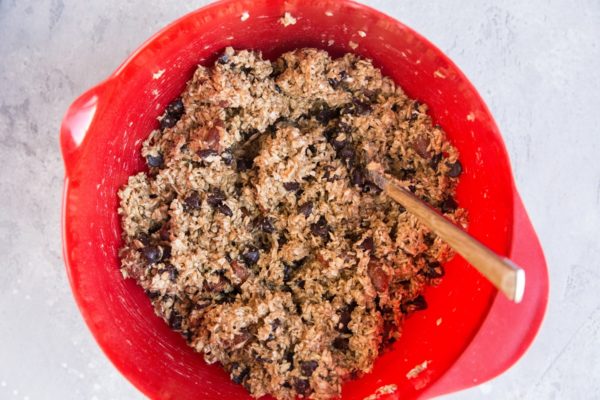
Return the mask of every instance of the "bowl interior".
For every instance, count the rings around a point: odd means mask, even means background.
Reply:
[[[64,210],[65,256],[74,293],[86,321],[103,350],[126,377],[149,396],[162,399],[249,398],[243,387],[232,383],[218,365],[209,366],[155,315],[142,290],[131,280],[123,280],[119,271],[118,250],[121,243],[116,193],[129,176],[145,168],[140,152],[141,141],[157,126],[156,118],[167,104],[180,93],[198,63],[211,63],[226,46],[261,50],[266,57],[274,57],[284,51],[306,46],[325,49],[335,56],[351,50],[370,59],[412,96],[429,105],[431,115],[446,131],[450,139],[459,149],[464,170],[457,197],[459,204],[468,210],[470,218],[469,232],[501,254],[507,254],[511,240],[513,204],[512,181],[507,156],[493,120],[478,94],[454,64],[418,34],[390,18],[363,6],[344,1],[261,1],[222,1],[188,15],[154,36],[105,82],[82,96],[69,111],[63,123],[63,148],[67,171]],[[395,384],[402,398],[411,398],[431,385],[449,368],[468,344],[480,326],[496,293],[489,283],[457,256],[446,268],[447,274],[441,285],[425,292],[430,307],[406,320],[402,337],[389,352],[379,358],[372,373],[344,385],[344,399],[363,399],[382,386]],[[288,10],[298,21],[286,28],[277,20]],[[428,367],[415,378],[408,379],[406,373],[426,361]],[[241,15],[247,11],[250,17],[242,22]]]

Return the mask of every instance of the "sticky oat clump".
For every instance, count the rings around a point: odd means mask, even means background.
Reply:
[[[132,176],[119,193],[124,243],[120,253],[123,276],[135,279],[148,295],[158,314],[210,363],[219,362],[235,382],[244,385],[255,398],[269,393],[280,399],[292,399],[296,396],[323,399],[340,396],[342,382],[370,371],[377,356],[399,337],[404,316],[428,307],[422,293],[427,285],[436,284],[444,273],[442,264],[452,256],[449,247],[367,180],[363,166],[374,158],[416,194],[457,223],[466,224],[466,215],[452,197],[462,169],[455,149],[446,139],[442,128],[433,125],[424,105],[408,96],[369,62],[350,53],[334,60],[324,51],[301,49],[286,53],[274,61],[264,60],[259,52],[226,50],[211,67],[199,66],[180,98],[169,104],[160,120],[160,128],[152,132],[141,148],[150,170]]]

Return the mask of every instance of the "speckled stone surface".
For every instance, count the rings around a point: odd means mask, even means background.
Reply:
[[[502,376],[481,386],[447,397],[454,399],[541,399],[600,398],[600,166],[600,4],[597,0],[563,1],[429,1],[399,2],[384,0],[366,2],[408,24],[434,42],[455,61],[478,88],[498,122],[510,154],[518,186],[545,249],[551,275],[551,295],[547,316],[536,342],[518,364]],[[88,2],[73,0],[0,0],[0,289],[0,399],[139,399],[144,398],[108,363],[85,326],[72,297],[61,257],[60,210],[63,170],[58,144],[58,130],[63,113],[76,96],[111,73],[132,50],[167,23],[207,2],[194,2],[123,0]]]

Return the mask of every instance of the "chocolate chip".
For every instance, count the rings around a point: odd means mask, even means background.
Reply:
[[[278,242],[279,246],[282,246],[288,242],[288,238],[287,237],[286,238],[284,233],[281,233],[277,239],[277,244]]]
[[[216,206],[216,210],[225,215],[230,217],[233,216],[233,212],[232,211],[228,205],[224,203],[220,203]]]
[[[178,315],[173,309],[169,318],[169,326],[174,330],[181,330],[181,328],[183,320],[182,316]]]
[[[340,337],[336,337],[332,343],[332,346],[336,349],[341,351],[345,351],[349,349],[349,340],[350,339],[339,336]]]
[[[440,207],[442,212],[445,213],[451,213],[455,211],[457,209],[458,205],[455,200],[451,197],[447,197],[441,204]]]
[[[163,261],[168,260],[171,256],[171,246],[167,245],[164,245],[160,248],[162,248],[162,252],[161,261]]]
[[[348,138],[344,136],[342,138],[342,135],[339,135],[331,141],[332,146],[333,146],[336,151],[341,150],[348,142]]]
[[[374,242],[372,237],[368,237],[364,239],[360,246],[361,249],[365,251],[372,251],[374,248]]]
[[[151,240],[150,235],[144,232],[140,232],[136,237],[144,246],[148,246],[150,244]]]
[[[305,396],[307,396],[312,392],[309,381],[305,379],[296,379],[295,384],[295,388],[298,394]]]
[[[316,102],[310,111],[310,115],[313,115],[321,124],[326,125],[333,119],[339,117],[339,110],[330,107],[327,103],[320,101]]]
[[[358,115],[369,115],[372,109],[370,104],[366,102],[356,98],[355,97],[352,101],[355,109],[354,112]]]
[[[250,372],[250,368],[248,367],[243,367],[240,372],[236,374],[232,374],[231,378],[233,382],[237,384],[241,384],[246,378],[249,374]]]
[[[298,210],[300,211],[298,212],[302,214],[306,217],[309,217],[311,214],[313,210],[313,203],[310,201],[308,201],[300,206]]]
[[[170,103],[169,104],[166,109],[167,113],[173,117],[176,118],[180,118],[180,117],[184,112],[184,106],[183,102],[181,98],[177,98]]]
[[[226,64],[229,60],[229,55],[227,53],[223,53],[217,60],[218,63],[224,65],[222,64]]]
[[[318,236],[324,239],[328,239],[329,229],[329,227],[326,220],[322,215],[317,222],[312,224],[311,224],[310,228],[313,235]]]
[[[200,158],[204,159],[210,156],[214,156],[218,154],[219,153],[215,150],[211,149],[201,149],[203,150],[199,150],[198,153],[197,153]]]
[[[297,182],[287,182],[283,183],[284,188],[288,191],[296,191],[300,188],[300,184]]]
[[[356,303],[352,303],[348,304],[341,308],[338,312],[340,316],[339,319],[338,324],[336,328],[339,332],[346,333],[352,333],[348,326],[351,320],[351,316],[353,311],[356,307]]]
[[[275,227],[273,226],[273,222],[271,218],[267,217],[261,217],[257,220],[257,224],[260,229],[264,232],[269,233],[274,233],[275,231]]]
[[[438,153],[434,155],[433,155],[429,163],[430,166],[434,171],[437,170],[439,163],[442,159],[443,155],[442,153]]]
[[[323,134],[328,142],[330,142],[336,134],[337,132],[337,128],[333,127],[331,127],[329,128],[324,130],[323,133]]]
[[[207,202],[210,206],[215,207],[221,203],[226,199],[226,197],[224,193],[221,189],[217,188],[214,188],[209,191],[209,193],[207,197]]]
[[[236,168],[238,172],[241,172],[246,171],[252,169],[253,163],[253,161],[254,160],[250,159],[241,158],[236,160]]]
[[[318,362],[313,360],[309,360],[311,361],[304,361],[300,363],[300,370],[303,375],[307,377],[311,376],[318,366]]]
[[[337,151],[337,156],[343,160],[348,160],[354,158],[355,152],[353,148],[350,144],[347,143],[346,145]]]
[[[149,265],[158,262],[161,258],[161,254],[160,249],[156,246],[147,246],[142,249],[142,253]]]
[[[156,156],[148,155],[146,158],[147,163],[149,167],[153,167],[157,168],[162,166],[164,162],[162,155],[160,153]]]
[[[451,164],[447,164],[450,169],[447,173],[448,176],[454,178],[459,176],[462,172],[462,164],[457,160],[456,162]]]
[[[416,297],[416,298],[401,305],[401,311],[404,313],[408,313],[427,309],[428,305],[425,299],[422,295],[420,295]]]
[[[189,196],[185,198],[184,203],[185,203],[185,207],[189,210],[195,210],[200,208],[201,206],[201,200],[199,195],[197,191],[193,191]]]
[[[167,113],[160,120],[160,126],[162,130],[175,126],[179,119]]]
[[[371,258],[368,264],[368,274],[371,281],[375,289],[380,292],[386,292],[389,286],[390,278],[387,273],[384,269],[382,264],[375,258]]]
[[[285,359],[290,365],[290,366],[289,370],[293,369],[294,357],[294,351],[292,350],[288,350],[285,355]]]
[[[242,258],[246,264],[250,266],[255,265],[258,261],[260,256],[259,252],[256,248],[252,247],[249,247],[246,251],[246,252],[242,254]]]
[[[370,181],[365,181],[363,185],[362,190],[364,193],[370,193],[374,195],[379,195],[382,191],[382,189],[374,183]]]
[[[351,175],[351,181],[354,186],[361,187],[363,186],[365,179],[363,171],[359,168],[356,168],[352,170]]]
[[[445,271],[443,267],[440,262],[434,261],[433,262],[426,263],[428,264],[422,269],[423,273],[426,277],[434,279],[437,278],[443,277],[445,273]]]
[[[169,279],[173,282],[175,282],[179,274],[179,272],[176,268],[176,267],[171,264],[167,264],[162,272],[167,272],[169,276]]]
[[[232,164],[233,160],[233,156],[230,150],[227,150],[222,153],[221,152],[221,157],[224,163],[224,164],[228,166]]]

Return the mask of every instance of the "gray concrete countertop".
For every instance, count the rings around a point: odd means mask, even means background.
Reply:
[[[545,249],[551,275],[551,295],[547,315],[537,340],[518,364],[497,379],[448,398],[465,399],[492,398],[497,399],[600,398],[600,171],[600,4],[597,0],[561,1],[402,1],[371,0],[367,3],[395,17],[422,33],[451,57],[478,88],[499,124],[509,151],[519,189]],[[0,399],[139,399],[143,397],[108,363],[85,326],[72,297],[61,257],[60,220],[63,168],[58,146],[58,129],[65,109],[77,95],[109,75],[121,61],[150,35],[174,19],[207,2],[112,0],[93,2],[73,0],[0,0],[0,312]]]

